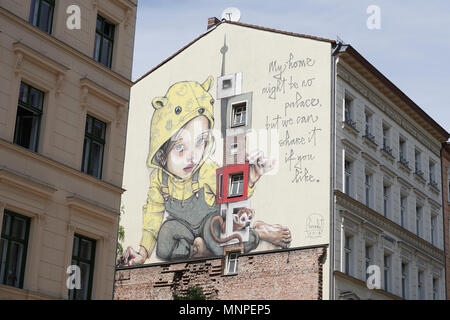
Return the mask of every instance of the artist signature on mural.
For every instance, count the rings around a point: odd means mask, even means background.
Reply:
[[[314,214],[309,215],[306,220],[306,226],[305,231],[307,239],[308,238],[318,238],[322,236],[324,227],[324,219],[322,215],[317,213],[312,213]]]

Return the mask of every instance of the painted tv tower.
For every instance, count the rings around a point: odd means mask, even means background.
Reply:
[[[236,221],[238,212],[244,208],[250,208],[250,201],[248,197],[249,171],[249,163],[246,159],[246,135],[251,128],[251,122],[252,92],[246,93],[242,93],[242,73],[225,74],[225,60],[228,49],[225,35],[223,47],[220,50],[222,57],[221,75],[217,81],[217,99],[221,99],[221,131],[224,138],[223,153],[223,166],[217,169],[216,174],[217,183],[216,202],[220,204],[220,210],[222,218],[225,222],[226,227],[225,232],[220,234],[222,239],[234,234],[239,234],[243,243],[249,240],[249,223],[243,228],[234,231],[234,226]],[[233,239],[223,244],[223,246],[239,243],[239,239]]]

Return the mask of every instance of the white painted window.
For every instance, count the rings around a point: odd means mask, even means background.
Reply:
[[[391,189],[390,185],[384,184],[383,187],[383,214],[386,218],[390,218],[391,214],[390,211],[391,203]]]
[[[225,274],[229,275],[232,274],[237,274],[238,270],[238,255],[236,252],[232,252],[227,255],[226,263],[226,267]]]
[[[392,258],[390,254],[386,253],[385,252],[383,261],[384,271],[384,290],[389,292],[391,289],[392,273],[391,275]]]
[[[417,236],[421,237],[422,235],[422,215],[423,207],[419,205],[416,205],[416,232]]]
[[[415,172],[420,175],[422,175],[421,159],[421,153],[420,151],[416,149],[415,152]]]
[[[424,292],[424,272],[420,270],[418,272],[417,295],[417,299],[420,300],[424,300],[425,297]]]
[[[369,275],[367,272],[368,268],[373,264],[374,255],[373,257],[374,252],[373,245],[369,244],[366,243],[365,248],[365,271],[364,269],[365,275],[365,279],[367,280],[369,276]]]
[[[230,181],[229,196],[239,196],[243,195],[243,187],[244,177],[242,172],[240,173],[230,175]]]
[[[401,137],[399,139],[399,158],[401,163],[406,164],[407,164],[407,153],[406,144],[406,140]]]
[[[345,273],[348,275],[353,275],[353,266],[354,256],[353,258],[354,250],[354,237],[346,234],[345,237],[344,251],[345,263]]]
[[[436,214],[432,214],[431,217],[431,243],[435,246],[437,246],[437,216]]]
[[[347,195],[351,196],[353,191],[352,181],[352,177],[353,163],[349,160],[346,159],[344,165],[344,191]]]
[[[438,300],[439,298],[439,279],[434,277],[433,278],[433,283],[432,281],[433,289],[433,300]]]
[[[405,228],[407,228],[407,196],[401,195],[400,196],[400,218],[401,226]]]
[[[371,207],[372,203],[372,193],[373,185],[372,187],[373,175],[367,172],[365,174],[365,204],[367,207]]]
[[[244,102],[240,102],[232,105],[232,115],[233,119],[232,123],[232,127],[244,126],[246,125],[247,113],[247,103],[245,100]]]

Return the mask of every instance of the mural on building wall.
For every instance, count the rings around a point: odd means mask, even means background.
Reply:
[[[259,150],[247,156],[244,163],[221,167],[210,158],[214,150],[214,139],[210,129],[214,128],[213,105],[215,101],[209,92],[214,81],[213,77],[209,77],[202,83],[191,81],[184,81],[176,83],[169,88],[165,96],[154,98],[152,104],[155,109],[150,127],[150,152],[147,165],[154,169],[150,176],[150,185],[147,202],[143,212],[143,222],[141,248],[138,252],[129,246],[123,257],[122,263],[130,265],[144,262],[154,249],[158,258],[168,261],[223,255],[223,244],[242,243],[245,253],[252,251],[257,247],[260,241],[266,241],[283,248],[287,248],[292,240],[289,229],[280,225],[273,225],[260,221],[253,222],[256,213],[250,208],[248,199],[252,194],[257,182],[263,174],[271,170],[272,165]],[[228,168],[226,180],[220,172]],[[222,199],[228,199],[226,204],[218,204]],[[245,152],[245,146],[240,146],[238,151]],[[245,111],[241,105],[241,118]],[[163,223],[165,212],[168,216]],[[228,205],[232,209],[229,215]]]
[[[243,82],[244,72],[226,73],[225,61],[229,48],[225,38],[221,47],[221,75],[200,79],[173,82],[168,85],[164,96],[152,97],[153,112],[151,117],[148,155],[147,160],[149,183],[146,203],[143,208],[140,240],[138,244],[124,243],[127,248],[120,260],[120,265],[135,265],[149,262],[186,260],[205,257],[222,256],[227,245],[239,245],[244,253],[269,249],[285,249],[297,245],[309,245],[313,243],[324,243],[327,201],[328,197],[327,179],[319,179],[327,172],[322,165],[328,163],[327,158],[317,152],[320,142],[327,151],[327,138],[321,134],[321,123],[329,122],[321,111],[323,97],[309,97],[308,92],[316,89],[315,83],[321,81],[315,58],[298,59],[293,53],[266,62],[265,78],[256,86]],[[275,132],[275,148],[259,148],[254,143],[255,123],[265,132]],[[253,203],[256,190],[264,183],[264,193],[272,186],[284,185],[268,197],[280,206],[275,210],[261,204],[261,198]],[[321,190],[323,202],[314,204],[307,199],[317,199],[317,190]],[[265,102],[255,114],[253,103],[254,99]],[[217,148],[221,148],[223,159],[217,159]],[[299,76],[308,77],[300,81],[295,78]],[[249,86],[253,91],[242,91]]]

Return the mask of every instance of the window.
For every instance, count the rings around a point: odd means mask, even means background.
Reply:
[[[436,246],[437,244],[437,216],[436,214],[432,214],[431,217],[431,243]]]
[[[434,277],[433,278],[433,283],[432,281],[433,289],[433,300],[438,300],[439,298],[439,279]]]
[[[423,300],[425,298],[424,295],[423,271],[418,270],[418,283],[417,287],[418,291],[417,296],[419,297],[416,299],[420,300]]]
[[[383,213],[386,218],[389,218],[390,216],[390,193],[391,193],[390,189],[391,189],[389,185],[384,184],[383,187]]]
[[[51,34],[52,30],[52,25],[53,17],[55,2],[54,0],[32,0],[31,3],[29,21],[30,23],[45,32]]]
[[[352,189],[351,185],[352,179],[352,162],[348,160],[345,160],[344,167],[344,191],[347,195],[351,196]]]
[[[234,252],[233,253],[229,253],[227,256],[226,263],[226,267],[225,274],[229,274],[227,275],[233,274],[237,274],[238,270],[238,254]]]
[[[2,284],[19,288],[23,288],[24,273],[25,269],[30,223],[30,218],[13,213],[6,210],[4,212],[0,243],[0,284]]]
[[[401,137],[399,139],[399,158],[401,163],[407,166],[408,166],[407,155],[406,144],[406,140]]]
[[[232,127],[245,126],[246,124],[247,102],[241,102],[232,105]]]
[[[91,296],[93,279],[95,256],[96,241],[80,235],[75,234],[74,237],[72,257],[72,265],[78,266],[80,268],[81,284],[81,288],[69,290],[69,300],[90,300]]]
[[[417,236],[421,237],[422,233],[422,212],[423,208],[420,206],[416,206],[416,232]]]
[[[242,172],[236,174],[230,175],[230,185],[229,196],[242,196],[243,194],[243,186],[244,176]]]
[[[421,153],[420,151],[416,149],[415,152],[415,173],[422,176],[423,174],[421,166]]]
[[[370,265],[371,266],[373,263],[373,246],[368,244],[366,244],[365,249],[365,271],[364,271],[366,276],[365,277],[366,281],[368,279],[369,275],[367,272]]]
[[[383,143],[382,148],[384,151],[390,154],[392,154],[391,144],[390,137],[390,127],[384,123],[383,122],[382,127]]]
[[[370,111],[366,110],[365,110],[364,114],[365,124],[365,128],[364,135],[363,137],[368,139],[372,142],[375,143],[375,137],[373,134],[373,115]]]
[[[99,15],[97,16],[96,29],[95,41],[94,52],[94,60],[95,60],[109,68],[113,67],[112,66],[112,60],[114,43],[115,25]]]
[[[406,228],[407,216],[407,197],[402,195],[400,197],[400,214],[401,226],[405,228]]]
[[[353,119],[352,115],[353,111],[353,98],[346,94],[345,96],[344,103],[344,121],[348,123],[352,123]]]
[[[372,202],[372,175],[366,172],[365,175],[365,205],[368,207],[370,207]]]
[[[434,187],[437,188],[438,188],[438,183],[437,185],[435,169],[436,166],[434,162],[430,160],[429,163],[429,184]]]
[[[222,88],[224,89],[228,89],[232,87],[232,80],[230,79],[224,79],[222,83]]]
[[[353,275],[353,236],[347,235],[345,235],[344,251],[345,263],[345,273],[348,275]]]
[[[82,171],[97,178],[101,179],[102,173],[103,158],[105,143],[106,128],[106,124],[101,121],[96,119],[89,115],[87,115],[86,119],[86,123],[84,145],[83,156]]]
[[[39,133],[43,107],[44,93],[24,83],[20,83],[20,87],[17,112],[14,139],[14,143],[31,150],[32,151],[37,152],[38,148]]]
[[[402,262],[401,267],[401,285],[402,293],[401,291],[402,297],[403,299],[407,299],[409,298],[408,294],[409,288],[408,266],[408,264],[404,262]]]
[[[384,290],[386,291],[390,291],[391,287],[391,255],[387,254],[384,254]]]

